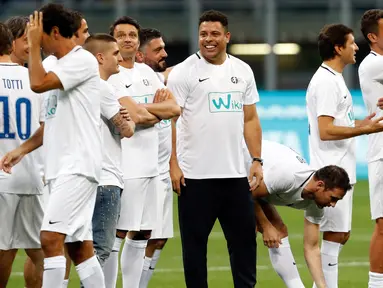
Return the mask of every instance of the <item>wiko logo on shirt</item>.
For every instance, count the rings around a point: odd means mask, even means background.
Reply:
[[[159,128],[162,128],[160,129],[165,128],[171,126],[171,120],[168,120],[165,119],[161,120],[158,124]]]
[[[237,91],[232,91],[230,92],[212,92],[208,94],[209,106],[209,110],[211,113],[228,112],[242,112],[243,110],[243,92]]]
[[[145,94],[147,95],[137,96],[132,96],[132,97],[136,102],[140,104],[144,104],[153,103],[154,94]]]
[[[46,102],[46,109],[45,118],[47,119],[55,117],[55,116],[57,109],[57,103],[58,103],[57,99],[57,95],[53,94],[50,94],[47,99]]]

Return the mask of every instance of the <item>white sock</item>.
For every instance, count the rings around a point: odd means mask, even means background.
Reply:
[[[149,275],[149,280],[150,280],[153,274],[157,263],[160,257],[161,251],[163,250],[159,249],[156,249],[153,254],[152,259],[148,273]]]
[[[145,253],[145,249],[147,245],[148,240],[132,240],[127,237],[122,251],[121,258],[121,267],[123,283],[123,288],[135,288],[139,287],[139,285],[143,268]]]
[[[96,256],[94,254],[94,256],[90,258],[76,266],[76,270],[79,276],[81,282],[85,288],[91,288],[96,287],[105,288],[105,282],[103,272],[101,268],[100,264]]]
[[[67,288],[69,283],[69,279],[67,279],[63,281],[62,288]]]
[[[383,274],[379,273],[371,272],[370,270],[369,275],[369,279],[368,288],[382,288],[383,286]]]
[[[115,240],[112,250],[109,257],[107,259],[104,264],[103,269],[105,280],[105,284],[106,288],[115,288],[116,286],[118,275],[118,267],[119,253],[120,249],[123,239],[121,238],[116,237]]]
[[[338,288],[338,260],[339,254],[343,246],[342,244],[334,242],[324,240],[322,241],[321,252],[322,267],[327,287],[328,288]],[[315,282],[312,288],[316,288]]]
[[[286,238],[281,239],[282,244],[277,248],[269,248],[269,254],[272,265],[277,274],[281,277],[285,284],[289,288],[303,288],[305,287],[302,282],[290,247],[288,237],[284,237]]]
[[[66,260],[64,256],[54,256],[56,257],[52,257],[46,258],[44,259],[44,263],[43,284],[42,288],[48,288],[57,287],[57,283],[63,283],[65,275],[66,264]]]
[[[147,257],[145,255],[143,266],[143,268],[139,285],[139,288],[147,288],[150,279],[149,276],[149,271],[152,259],[153,258]]]

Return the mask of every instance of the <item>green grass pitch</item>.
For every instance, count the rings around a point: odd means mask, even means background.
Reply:
[[[370,218],[368,185],[367,181],[360,181],[357,185],[354,193],[353,214],[353,221],[351,237],[347,245],[343,248],[339,262],[339,288],[354,288],[367,287],[369,266],[368,262],[369,244],[373,227],[373,223]],[[154,288],[181,288],[185,287],[182,270],[182,260],[179,231],[176,210],[177,198],[175,195],[174,199],[175,215],[175,237],[169,241],[162,254],[149,287]],[[208,256],[208,267],[209,287],[216,288],[233,288],[225,240],[218,221],[209,239]],[[303,212],[283,207],[280,212],[289,229],[290,241],[301,276],[306,287],[312,287],[310,276],[303,257]],[[262,243],[261,235],[258,235],[258,283],[256,287],[264,288],[275,287],[284,287],[283,283],[272,269],[268,256],[268,252]],[[22,274],[25,257],[25,253],[19,252],[15,261],[8,288],[24,288],[24,283]],[[72,266],[71,278],[69,288],[79,287],[79,282],[76,272]],[[117,287],[122,287],[120,274]]]

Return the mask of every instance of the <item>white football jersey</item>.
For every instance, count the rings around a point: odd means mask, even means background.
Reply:
[[[31,137],[40,126],[40,122],[44,122],[44,104],[43,97],[33,92],[30,88],[28,69],[17,64],[13,63],[0,63],[0,76],[1,80],[0,87],[0,157],[20,146],[25,141]],[[42,194],[43,189],[41,157],[39,149],[28,154],[16,165],[12,169],[12,174],[8,174],[0,170],[0,193],[25,194]]]
[[[155,126],[149,127],[143,127],[137,126],[134,135],[130,138],[124,138],[121,140],[122,148],[122,163],[124,179],[130,179],[152,177],[159,175],[158,162],[158,132]],[[145,64],[139,63],[135,63],[133,69],[128,69],[120,66],[120,73],[111,76],[108,81],[116,90],[116,94],[119,99],[125,96],[130,96],[138,103],[152,103],[155,94],[157,90],[165,87],[160,81],[155,73],[150,67]]]
[[[179,118],[181,129],[177,131],[179,164],[186,178],[196,179],[217,178],[231,178],[246,177],[242,145],[244,126],[244,118],[243,105],[253,105],[259,101],[254,75],[249,65],[235,57],[228,55],[223,65],[213,65],[208,62],[197,52],[178,65],[170,72],[167,86],[174,93],[178,103],[184,110]]]
[[[119,113],[120,105],[113,88],[109,83],[101,79],[101,119],[103,156],[101,178],[99,185],[109,185],[121,187],[122,189],[124,184],[121,163],[122,154],[121,147],[121,140],[119,132],[110,120],[114,116]]]
[[[383,56],[371,51],[369,55],[366,56],[359,66],[359,79],[364,102],[369,114],[376,113],[376,117],[383,117],[383,111],[379,108],[377,106],[378,99],[383,97]],[[368,150],[367,154],[368,162],[371,162],[383,159],[383,133],[374,133],[368,135]]]
[[[171,120],[162,120],[155,126],[158,130],[159,146],[159,156],[158,163],[159,167],[160,181],[168,177],[168,173],[170,169],[169,161],[171,156],[172,148],[172,135]],[[163,74],[159,72],[156,73],[161,82],[164,83],[165,79]]]
[[[314,174],[316,170],[312,168],[308,165],[303,157],[290,148],[281,144],[275,142],[262,140],[262,157],[264,160],[263,170],[264,182],[270,195],[264,198],[268,203],[279,206],[288,206],[297,209],[304,210],[306,219],[315,224],[319,224],[324,214],[324,210],[318,207],[314,200],[304,199],[301,196],[304,187]],[[252,160],[245,144],[244,147],[244,153],[246,153],[246,166],[250,169]]]
[[[337,165],[345,169],[349,175],[351,184],[356,183],[356,166],[355,143],[355,138],[351,138],[342,140],[326,141],[322,141],[319,136],[318,121],[318,116],[330,116],[334,118],[334,125],[339,126],[354,127],[355,123],[352,98],[342,75],[323,63],[318,69],[310,81],[306,95],[306,103],[309,125],[309,138],[310,166],[317,169],[329,165]]]
[[[56,64],[49,70],[58,76],[63,86],[63,90],[58,89],[45,93],[46,97],[45,107],[46,111],[45,118],[44,144],[45,148],[45,177],[48,181],[54,179],[61,175],[68,175],[79,174],[98,182],[100,178],[102,157],[101,150],[100,91],[100,78],[98,64],[96,59],[92,54],[77,45],[73,50],[63,57],[57,60]]]

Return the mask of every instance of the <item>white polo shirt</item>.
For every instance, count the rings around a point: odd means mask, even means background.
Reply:
[[[124,179],[132,179],[139,178],[154,177],[159,175],[158,162],[158,131],[155,126],[149,127],[137,126],[134,135],[130,138],[124,138],[121,140],[122,148],[122,163]],[[152,103],[155,94],[157,90],[165,87],[160,81],[154,71],[148,65],[141,63],[135,63],[132,69],[121,67],[119,73],[111,76],[108,81],[116,90],[116,95],[119,99],[125,96],[130,96],[138,103]]]
[[[30,88],[28,69],[17,64],[13,63],[0,63],[0,148],[0,159],[7,153],[15,149],[31,137],[40,126],[40,122],[44,122],[45,113],[43,96],[35,93]],[[43,188],[43,184],[41,175],[43,167],[41,165],[39,149],[26,155],[17,165],[12,168],[12,174],[8,174],[0,170],[0,193],[21,194],[42,194]]]
[[[94,181],[99,181],[101,172],[101,144],[100,121],[100,78],[97,61],[93,55],[79,46],[76,46],[65,56],[57,60],[56,64],[50,69],[60,80],[63,86],[63,90],[58,89],[46,94],[46,106],[44,139],[45,161],[45,176],[46,180],[51,180],[63,175],[71,175],[76,174],[84,176]]]
[[[377,106],[378,99],[383,97],[383,56],[371,51],[369,55],[367,55],[361,63],[358,70],[361,89],[364,102],[369,114],[376,113],[376,117],[383,117],[383,111],[379,108]],[[377,160],[383,159],[383,133],[374,133],[368,135],[368,148],[367,157],[369,163]]]
[[[316,205],[315,200],[303,199],[301,195],[306,184],[313,176],[316,170],[312,168],[308,165],[303,157],[290,148],[281,144],[275,142],[262,140],[262,157],[264,160],[263,170],[264,182],[270,195],[262,199],[271,204],[279,206],[287,206],[305,211],[305,218],[315,224],[319,224],[324,214],[324,210]],[[246,146],[243,147],[247,157],[246,166],[250,168],[252,160]]]
[[[244,166],[244,157],[242,147],[244,124],[243,105],[253,105],[259,101],[259,97],[253,73],[249,65],[235,57],[228,55],[223,65],[214,65],[207,62],[200,54],[196,53],[189,57],[183,62],[177,65],[170,73],[167,85],[175,96],[179,105],[184,109],[178,121],[181,121],[180,130],[176,132],[179,139],[179,164],[186,178],[195,179],[220,178],[231,178],[246,177],[246,172]]]
[[[356,183],[356,166],[355,143],[355,138],[331,141],[322,141],[319,136],[318,121],[318,116],[330,116],[334,118],[334,125],[339,126],[354,127],[355,123],[352,98],[342,75],[323,63],[318,69],[311,80],[306,95],[306,106],[309,124],[309,138],[310,166],[316,169],[329,165],[337,165],[345,169],[349,176],[351,185]]]
[[[119,113],[120,105],[113,87],[105,81],[101,79],[101,88],[100,92],[101,98],[101,124],[102,146],[103,155],[102,166],[101,179],[98,186],[104,185],[108,185],[120,187],[121,189],[124,187],[121,158],[122,158],[121,144],[121,140],[119,132],[110,120],[112,118]]]

